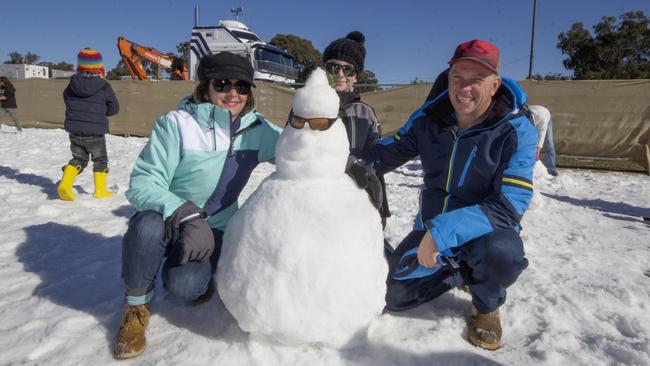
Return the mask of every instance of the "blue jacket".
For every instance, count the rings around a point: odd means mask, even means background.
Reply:
[[[119,112],[119,104],[112,88],[109,83],[97,74],[85,73],[73,75],[68,85],[64,91],[63,96],[66,107],[64,127],[66,131],[74,135],[89,136],[102,136],[109,132],[107,116],[113,116]]]
[[[532,198],[532,174],[535,161],[537,133],[526,112],[519,108],[525,100],[525,94],[515,82],[505,79],[494,98],[494,103],[487,117],[482,123],[461,132],[457,128],[454,112],[447,91],[428,101],[410,116],[406,124],[394,135],[383,139],[367,154],[361,154],[380,175],[396,168],[419,155],[424,173],[424,186],[421,190],[419,211],[414,224],[414,230],[429,230],[441,253],[451,256],[452,250],[497,228],[510,228],[519,229],[519,223]]]

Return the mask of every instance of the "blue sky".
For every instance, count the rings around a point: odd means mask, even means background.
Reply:
[[[118,35],[164,52],[176,51],[176,44],[189,39],[194,21],[194,6],[199,5],[201,25],[216,25],[220,19],[233,19],[229,8],[243,6],[245,12],[239,19],[268,42],[276,33],[293,34],[310,40],[321,53],[329,42],[345,35],[352,30],[361,30],[366,36],[366,68],[375,72],[381,83],[406,83],[416,78],[430,81],[444,68],[458,43],[475,38],[489,39],[502,50],[502,74],[519,80],[528,76],[533,0],[407,1],[336,0],[314,1],[284,0],[268,1],[252,0],[148,1],[107,0],[101,1],[86,0],[34,1],[3,0],[0,27],[0,62],[7,61],[9,52],[16,51],[25,54],[30,51],[42,57],[40,61],[76,63],[76,54],[83,47],[95,48],[103,54],[107,70],[113,68],[119,60],[116,42]],[[581,22],[589,29],[604,16],[617,16],[627,11],[641,10],[650,17],[650,0],[538,0],[536,35],[533,72],[544,75],[550,72],[568,74],[562,63],[564,57],[556,46],[558,33],[569,30],[572,23]]]

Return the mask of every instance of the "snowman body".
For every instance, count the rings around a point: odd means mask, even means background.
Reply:
[[[380,217],[364,191],[344,172],[349,150],[344,124],[339,119],[326,131],[314,131],[307,124],[300,130],[287,125],[278,141],[276,152],[276,171],[264,180],[230,221],[224,235],[224,242],[216,276],[219,293],[225,305],[244,331],[268,337],[286,344],[319,343],[339,348],[353,346],[364,337],[368,324],[383,311],[387,268],[383,255],[383,235]],[[294,113],[297,108],[294,97]]]

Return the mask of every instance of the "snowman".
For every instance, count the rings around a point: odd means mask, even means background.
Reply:
[[[538,133],[537,153],[538,157],[543,146],[547,131],[549,121],[551,117],[550,112],[547,108],[539,105],[532,105],[528,108],[530,109],[535,127]],[[545,184],[549,180],[550,176],[547,172],[546,168],[538,158],[533,169],[533,183],[538,186]],[[529,208],[531,210],[541,209],[543,206],[543,198],[538,189],[533,189],[533,196]]]
[[[237,321],[242,330],[286,344],[318,343],[337,348],[353,347],[364,339],[370,322],[382,312],[385,302],[387,265],[383,256],[383,235],[380,217],[367,196],[344,171],[349,153],[349,147],[345,127],[338,117],[339,97],[329,84],[326,73],[320,68],[313,71],[303,88],[297,91],[293,99],[293,122],[285,128],[278,141],[276,149],[276,171],[264,180],[228,224],[216,277],[218,290],[224,304]]]

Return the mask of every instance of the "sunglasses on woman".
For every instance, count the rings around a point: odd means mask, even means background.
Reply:
[[[251,90],[251,85],[244,81],[238,81],[234,84],[229,80],[212,80],[212,86],[215,92],[223,93],[227,93],[231,91],[234,87],[238,94],[243,95],[248,95]]]
[[[296,115],[292,115],[290,119],[289,124],[293,127],[297,129],[302,129],[307,122],[312,130],[324,131],[330,128],[337,119],[325,118],[315,118],[307,119]]]
[[[325,68],[328,73],[338,75],[339,71],[341,70],[343,71],[343,75],[347,77],[356,74],[356,72],[354,66],[350,65],[343,65],[333,62],[328,62],[325,64]]]

